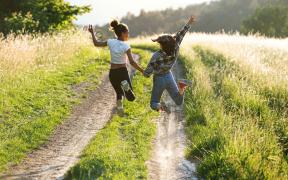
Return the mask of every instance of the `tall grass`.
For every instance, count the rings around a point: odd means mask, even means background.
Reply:
[[[189,93],[186,106],[187,118],[187,129],[188,137],[192,138],[190,156],[197,157],[202,161],[198,169],[199,174],[207,178],[235,178],[246,179],[254,178],[261,179],[265,178],[270,179],[283,179],[287,178],[288,167],[287,162],[287,120],[283,114],[287,110],[274,109],[273,106],[269,106],[269,99],[260,93],[261,89],[260,84],[253,84],[255,79],[250,77],[247,69],[242,70],[243,66],[238,66],[237,62],[231,60],[226,58],[221,54],[199,46],[194,48],[194,54],[190,49],[183,51],[187,61],[188,73],[195,83],[193,90]],[[282,97],[278,97],[279,102]]]
[[[199,45],[204,46],[217,51],[227,58],[245,68],[249,67],[252,73],[260,73],[263,80],[263,76],[272,83],[281,83],[285,82],[287,86],[288,76],[288,39],[276,39],[263,37],[253,36],[243,36],[236,34],[232,35],[224,34],[207,34],[198,33],[194,34],[189,34],[186,38],[185,45]]]
[[[37,35],[20,35],[16,36],[11,34],[5,39],[0,35],[0,60],[1,75],[4,76],[12,75],[14,76],[18,74],[36,69],[43,68],[47,70],[52,70],[60,63],[67,63],[67,60],[73,56],[74,56],[81,47],[89,46],[90,42],[87,34],[80,31],[69,31],[51,35],[52,34]]]
[[[72,105],[80,101],[83,96],[91,89],[95,88],[99,82],[99,78],[104,71],[108,69],[109,55],[108,50],[96,50],[91,44],[87,35],[81,32],[64,32],[59,34],[49,35],[38,35],[34,36],[26,35],[15,37],[11,35],[6,39],[1,39],[0,44],[0,80],[1,84],[0,95],[0,172],[7,168],[8,165],[12,165],[21,161],[25,156],[25,154],[36,148],[45,141],[54,130],[56,126],[64,120],[71,111]],[[83,82],[87,82],[80,95],[75,93],[75,87]]]
[[[187,46],[196,45],[201,45],[222,54],[223,58],[227,59],[238,66],[238,74],[250,81],[250,85],[254,87],[259,93],[267,98],[270,106],[282,115],[287,117],[288,111],[288,70],[288,49],[286,48],[288,45],[288,39],[271,39],[260,37],[254,37],[219,35],[213,36],[200,34],[200,37],[192,35],[186,43]]]

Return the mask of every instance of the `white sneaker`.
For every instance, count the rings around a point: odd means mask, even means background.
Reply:
[[[127,92],[128,91],[130,90],[130,86],[127,80],[125,80],[121,82],[121,86],[123,90]]]

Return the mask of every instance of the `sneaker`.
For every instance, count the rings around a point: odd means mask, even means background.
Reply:
[[[161,105],[160,110],[165,112],[169,114],[171,113],[171,111],[167,105],[163,102],[161,102]]]
[[[178,82],[180,90],[181,89],[185,89],[187,87],[191,87],[192,85],[192,81],[185,79],[179,79]]]
[[[128,91],[130,90],[130,86],[127,80],[125,80],[121,82],[121,86],[123,90],[127,92]]]

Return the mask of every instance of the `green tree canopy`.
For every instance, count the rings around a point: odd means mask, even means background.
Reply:
[[[6,34],[10,32],[29,32],[46,32],[65,29],[72,27],[72,22],[76,17],[76,15],[80,15],[90,11],[90,6],[84,6],[81,7],[77,6],[73,6],[63,0],[8,0],[0,0],[0,32]]]
[[[255,14],[243,22],[242,27],[242,32],[246,33],[259,33],[267,36],[274,37],[288,37],[288,6],[267,6],[269,7],[260,8],[256,10]]]

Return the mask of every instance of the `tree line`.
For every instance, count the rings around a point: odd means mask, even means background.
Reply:
[[[274,37],[281,37],[283,38],[288,37],[288,0],[278,0],[280,1],[275,0],[273,4],[270,4],[267,6],[257,8],[255,12],[248,18],[243,21],[241,25],[241,32],[246,33],[244,34],[253,33],[259,33],[267,36]]]
[[[173,33],[179,29],[186,21],[187,17],[194,13],[198,20],[193,26],[193,31],[198,32],[205,32],[210,33],[222,31],[229,32],[233,32],[237,31],[245,34],[252,33],[259,33],[263,35],[274,37],[288,37],[288,0],[220,0],[207,3],[187,6],[186,8],[172,9],[168,9],[160,11],[155,11],[145,12],[143,9],[138,16],[129,13],[120,20],[129,25],[132,37],[140,35],[149,35],[157,33]],[[107,32],[108,24],[101,27],[97,26],[98,29],[103,32],[104,37],[110,37],[114,35],[110,32]]]
[[[173,33],[179,29],[186,21],[187,17],[193,14],[197,17],[198,21],[193,27],[193,31],[200,32],[206,32],[211,33],[220,31],[231,32],[239,31],[245,34],[252,33],[258,33],[272,37],[288,37],[288,0],[220,0],[207,3],[187,6],[186,8],[172,9],[168,9],[160,11],[153,11],[147,12],[142,10],[138,16],[129,13],[120,20],[129,25],[130,31],[130,35],[133,37],[141,35],[149,35],[161,33]],[[73,21],[79,15],[89,12],[92,9],[88,6],[73,6],[63,0],[0,0],[0,32],[4,34],[12,33],[39,33],[59,31],[60,30],[74,28]],[[103,26],[95,26],[103,37],[113,37],[113,33],[108,31],[108,23]]]

